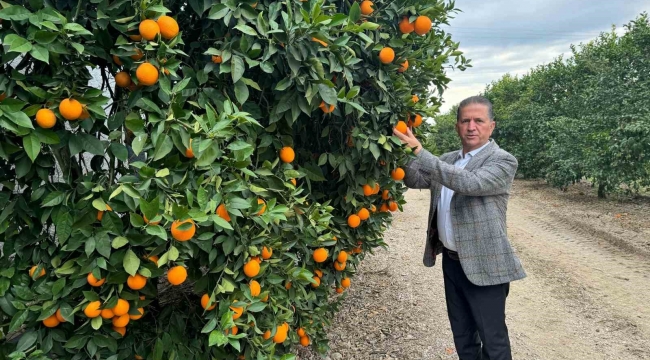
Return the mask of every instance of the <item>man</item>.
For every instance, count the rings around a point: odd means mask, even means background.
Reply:
[[[492,105],[487,98],[476,96],[463,100],[458,107],[456,129],[462,143],[462,150],[444,154],[439,158],[424,150],[409,128],[406,135],[394,130],[394,134],[409,147],[413,148],[416,158],[407,165],[404,181],[409,188],[431,190],[431,201],[424,259],[424,265],[428,267],[434,266],[437,254],[443,253],[443,269],[447,309],[456,348],[460,360],[512,360],[511,351],[505,317],[505,304],[510,282],[526,276],[518,258],[514,253],[506,234],[506,213],[509,194],[518,164],[513,156],[500,148],[490,137],[495,127]]]

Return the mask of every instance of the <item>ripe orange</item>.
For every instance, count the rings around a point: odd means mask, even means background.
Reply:
[[[371,212],[375,213],[377,210],[376,206],[374,205],[375,204],[371,205]]]
[[[122,66],[123,64],[119,58],[115,55],[113,55],[112,58],[115,63],[119,66]]]
[[[231,333],[233,334],[231,335],[237,335],[237,334],[239,330],[237,326],[233,326],[232,328],[228,329],[225,330],[225,334],[228,335]]]
[[[412,97],[412,102],[415,103],[419,102],[419,97],[417,95],[413,94]]]
[[[252,259],[250,260],[253,260],[257,262],[259,264],[263,263],[262,262],[262,258],[261,260],[260,256],[254,256],[250,258]]]
[[[98,211],[97,218],[98,221],[101,221],[103,217],[104,211]],[[107,211],[112,211],[112,209],[107,203],[106,205]]]
[[[347,220],[348,225],[352,228],[355,228],[359,226],[361,222],[361,220],[359,216],[355,214],[353,214],[349,216]]]
[[[381,63],[386,64],[392,63],[395,57],[395,53],[393,49],[389,47],[385,47],[380,50],[379,55],[379,59]]]
[[[263,334],[263,339],[266,340],[268,340],[271,336],[271,332],[272,331],[268,330]]]
[[[346,263],[343,263],[336,261],[335,260],[334,265],[335,270],[340,271],[341,271],[345,270],[346,266]]]
[[[287,338],[288,334],[288,330],[285,330],[285,328],[281,326],[281,327],[276,328],[276,333],[273,338],[273,342],[278,343],[283,343]]]
[[[380,189],[380,187],[378,183],[375,183],[374,189],[373,190],[373,194],[375,194],[379,193]]]
[[[268,302],[269,296],[269,294],[267,293],[264,298],[261,299],[262,302]]]
[[[217,207],[216,212],[218,216],[229,222],[231,219],[227,211],[226,205],[222,203]]]
[[[360,6],[361,13],[364,15],[370,15],[374,10],[373,8],[374,4],[370,1],[366,0],[362,2]]]
[[[399,181],[403,180],[405,176],[405,172],[402,168],[398,167],[391,172],[391,176],[393,180],[398,181]]]
[[[191,219],[187,219],[183,221],[176,220],[172,223],[171,227],[171,231],[172,237],[178,241],[182,242],[190,240],[194,235],[196,231],[196,227],[194,223]],[[186,223],[190,223],[191,227],[186,230],[180,230],[179,227]]]
[[[160,33],[160,29],[159,25],[155,21],[150,19],[147,19],[142,21],[139,25],[139,32],[143,39],[150,41],[154,40],[159,33]]]
[[[130,289],[135,290],[139,290],[145,287],[145,286],[147,282],[147,278],[139,274],[134,275],[136,276],[129,276],[127,280],[127,285]]]
[[[112,319],[112,323],[114,327],[127,327],[125,326],[129,324],[130,319],[128,314],[127,314],[120,316],[116,316]]]
[[[401,73],[407,70],[409,66],[409,64],[408,60],[405,60],[401,65],[401,67],[397,71]]]
[[[369,218],[370,214],[367,208],[361,208],[358,213],[358,217],[362,220],[366,220]]]
[[[264,201],[264,200],[258,198],[257,201],[258,205],[262,205],[263,204],[262,208],[258,211],[257,215],[263,215],[266,210],[266,205]]]
[[[347,252],[342,250],[343,251],[340,251],[338,256],[337,257],[337,261],[341,263],[345,263],[347,261],[348,257],[348,256]]]
[[[222,63],[223,59],[222,56],[218,55],[212,55],[211,59],[213,63],[218,64]]]
[[[136,310],[140,313],[137,315],[129,315],[129,318],[132,320],[139,320],[144,314],[144,308],[139,308]]]
[[[398,204],[396,202],[392,201],[391,200],[388,204],[389,210],[393,212],[398,210]]]
[[[115,76],[116,85],[122,88],[124,88],[128,87],[131,83],[131,78],[129,74],[128,73],[124,71],[119,71]]]
[[[319,248],[313,251],[313,258],[315,262],[320,263],[324,262],[327,259],[328,255],[328,251],[324,248]]]
[[[88,111],[86,106],[84,104],[82,107],[82,113],[79,118],[79,120],[84,120],[89,118],[90,116],[89,112]]]
[[[96,279],[91,272],[87,276],[87,283],[94,287],[98,287],[103,285],[105,281],[105,278],[100,279]]]
[[[62,323],[65,322],[66,322],[61,313],[61,309],[57,309],[57,310],[55,314],[56,317],[58,321]]]
[[[344,292],[344,288],[340,287],[337,287],[336,290],[337,293],[340,294]]]
[[[100,301],[93,301],[88,304],[84,310],[84,314],[89,318],[94,318],[100,316],[101,312],[99,309],[101,305]]]
[[[103,319],[111,319],[116,316],[115,315],[111,309],[103,309],[100,314]]]
[[[255,280],[251,280],[251,281],[249,284],[250,291],[252,296],[255,297],[259,296],[261,292],[261,287],[259,283]]]
[[[188,158],[193,158],[194,156],[193,150],[192,147],[192,139],[189,140],[189,145],[186,149],[185,152],[185,156]]]
[[[306,331],[302,327],[297,330],[297,333],[300,338],[301,337],[307,336]]]
[[[37,279],[45,275],[46,273],[45,269],[43,267],[36,278]],[[30,277],[33,277],[33,275],[37,268],[36,264],[35,266],[32,267],[29,272]]]
[[[126,329],[125,327],[117,327],[113,326],[112,329],[118,333],[121,334],[122,338],[124,335],[125,337]]]
[[[179,285],[183,283],[186,279],[187,277],[187,270],[182,266],[176,266],[168,270],[167,277],[168,281],[173,285]]]
[[[301,345],[306,347],[307,346],[310,344],[310,340],[309,337],[305,336],[301,337],[300,338],[300,343]]]
[[[179,31],[179,26],[176,20],[169,16],[164,15],[157,20],[157,24],[159,27],[161,35],[164,39],[168,40],[172,39],[178,35]]]
[[[135,49],[136,53],[136,54],[130,56],[131,59],[135,61],[139,61],[144,55],[142,51],[138,48]],[[120,63],[119,65],[121,65]]]
[[[395,127],[396,130],[404,134],[408,133],[407,132],[407,126],[405,122],[401,120],[400,120]]]
[[[280,159],[285,163],[290,163],[294,161],[295,157],[295,154],[294,149],[288,146],[284,146],[280,151]]]
[[[37,111],[36,118],[35,118],[38,125],[42,128],[47,128],[45,129],[52,128],[56,123],[56,117],[53,111],[49,109],[41,109]]]
[[[341,285],[343,288],[347,288],[350,287],[351,283],[351,279],[346,277],[341,280]]]
[[[111,309],[113,312],[115,316],[122,316],[128,313],[130,306],[129,302],[123,299],[118,299],[117,304]]]
[[[295,186],[297,186],[297,182],[295,178],[291,178],[293,179],[290,179],[290,182]]]
[[[287,290],[291,289],[292,285],[292,283],[293,282],[289,281],[285,283],[285,289]]]
[[[157,265],[158,265],[158,263],[159,257],[155,255],[153,255],[148,257],[147,258],[147,259],[153,262]],[[151,223],[154,224],[156,223]]]
[[[157,225],[161,222],[159,221],[151,221],[148,219],[147,219],[146,215],[143,214],[143,219],[146,224],[151,225]],[[159,257],[155,256],[156,259],[157,260],[153,261],[157,263]],[[147,259],[151,260],[151,257]]]
[[[61,322],[57,319],[56,315],[53,315],[47,318],[42,321],[43,325],[49,328],[53,328],[59,325],[60,323]]]
[[[158,69],[150,63],[146,62],[138,66],[136,73],[136,77],[141,85],[148,86],[154,85],[158,81],[159,75]]]
[[[208,311],[213,310],[216,306],[216,301],[212,303],[212,305],[208,308],[206,308],[209,301],[210,297],[208,294],[204,294],[201,299],[201,305],[204,309]]]
[[[316,283],[312,283],[311,286],[314,288],[316,288],[320,286],[320,282],[321,282],[320,278],[316,276],[313,277],[313,278]]]
[[[369,184],[365,184],[364,186],[363,184],[363,190],[364,196],[369,196],[373,194],[373,189]]]
[[[335,105],[332,104],[328,106],[327,105],[323,100],[319,106],[319,108],[325,113],[330,113],[334,111],[335,109]]]
[[[399,28],[402,34],[408,34],[414,31],[415,29],[415,24],[410,22],[409,21],[408,17],[404,16],[400,22],[399,24]]]
[[[243,307],[238,307],[230,306],[230,309],[234,312],[233,316],[233,320],[235,320],[241,317],[243,313]]]
[[[249,277],[254,277],[258,275],[260,271],[260,265],[257,261],[253,260],[250,260],[244,265],[243,270],[245,275]]]
[[[262,258],[266,260],[270,258],[271,258],[273,252],[271,248],[266,248],[268,247],[264,246],[261,253],[262,254]]]
[[[324,277],[323,276],[323,274],[322,270],[318,269],[317,269],[315,270],[314,271],[314,272],[316,275],[317,276],[320,278]]]
[[[74,99],[69,98],[61,101],[59,105],[59,111],[64,118],[71,121],[77,120],[81,116],[82,112],[82,106],[80,102]]]
[[[387,200],[390,199],[390,195],[389,190],[384,190],[382,194],[382,198],[383,200]]]
[[[134,35],[129,35],[129,38],[133,41],[138,42],[142,40],[142,36],[141,35],[137,35],[133,34]]]
[[[414,29],[415,33],[419,35],[423,35],[427,33],[431,28],[432,26],[432,22],[430,18],[426,16],[418,16],[415,21],[414,24]]]
[[[388,205],[385,203],[383,203],[380,207],[380,212],[388,212],[389,210]]]

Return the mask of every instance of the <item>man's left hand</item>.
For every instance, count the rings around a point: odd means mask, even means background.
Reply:
[[[407,144],[408,147],[413,148],[414,152],[416,155],[423,149],[421,144],[414,135],[409,127],[407,127],[407,133],[405,134],[402,133],[393,128],[393,134],[399,138],[403,144]]]

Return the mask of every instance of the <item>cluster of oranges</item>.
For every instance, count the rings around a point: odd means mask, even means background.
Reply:
[[[65,98],[59,103],[58,107],[60,115],[65,119],[69,121],[84,120],[90,117],[90,115],[85,105],[82,105],[78,100],[71,98]],[[37,125],[42,128],[47,129],[54,127],[56,123],[56,115],[51,109],[43,108],[37,111],[35,118]]]

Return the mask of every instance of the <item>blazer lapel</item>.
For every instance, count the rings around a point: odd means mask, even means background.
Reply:
[[[494,140],[490,139],[490,143],[486,147],[473,157],[470,160],[467,164],[464,169],[470,171],[474,170],[478,165],[482,164],[485,159],[490,156],[493,152],[499,148]]]

